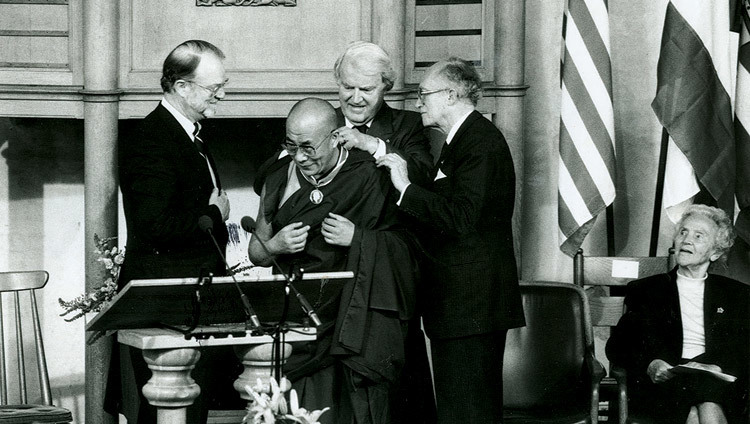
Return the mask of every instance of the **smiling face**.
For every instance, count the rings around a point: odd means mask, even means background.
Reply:
[[[323,176],[334,167],[338,159],[339,153],[337,143],[329,125],[325,125],[308,117],[300,117],[287,119],[285,144],[298,146],[295,152],[290,156],[303,174],[317,179]],[[306,154],[303,149],[298,147],[314,147],[315,153],[311,155]]]
[[[225,94],[223,87],[227,80],[224,66],[222,60],[212,54],[204,54],[194,73],[194,77],[189,81],[184,81],[183,88],[180,92],[184,102],[184,111],[187,117],[192,120],[197,121],[216,115],[216,106],[219,101],[224,98]]]
[[[702,215],[694,214],[684,219],[681,224],[674,239],[674,245],[676,253],[676,259],[678,266],[682,269],[698,272],[697,277],[703,276],[708,268],[710,262],[717,260],[721,255],[716,247],[716,238],[718,230],[718,226],[710,219]]]
[[[386,86],[380,73],[376,71],[368,71],[348,60],[342,64],[339,76],[338,87],[339,98],[343,114],[355,125],[362,125],[372,120],[379,110],[383,103],[386,90]]]

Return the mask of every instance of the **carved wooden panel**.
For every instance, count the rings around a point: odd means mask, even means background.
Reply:
[[[294,7],[297,3],[297,0],[196,0],[196,5],[199,6],[280,6]]]
[[[120,83],[124,89],[140,88],[158,90],[162,62],[172,48],[187,39],[200,38],[211,42],[223,50],[227,57],[225,62],[230,78],[228,92],[239,89],[302,89],[334,87],[332,68],[336,58],[351,41],[370,38],[372,0],[356,1],[324,0],[305,1],[292,8],[276,7],[239,8],[231,7],[186,7],[180,2],[155,2],[151,0],[131,0],[121,2],[121,72]]]

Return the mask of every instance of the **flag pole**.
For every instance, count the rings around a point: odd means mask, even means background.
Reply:
[[[615,256],[614,231],[614,212],[613,208],[614,202],[606,207],[606,223],[607,245],[607,255],[611,257]]]
[[[651,257],[656,256],[659,235],[662,204],[667,156],[669,138],[669,134],[666,128],[663,127],[657,176],[657,180],[654,204],[650,245],[649,254]]]

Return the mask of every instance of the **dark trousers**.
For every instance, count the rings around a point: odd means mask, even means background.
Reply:
[[[438,424],[471,423],[482,424],[501,423],[503,398],[502,385],[502,368],[506,334],[506,330],[496,332],[458,338],[430,340],[431,347],[437,406]]]

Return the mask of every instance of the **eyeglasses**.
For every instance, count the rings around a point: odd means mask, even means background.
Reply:
[[[216,95],[220,90],[224,89],[227,84],[228,84],[228,80],[223,83],[219,84],[212,88],[211,87],[207,87],[197,83],[194,81],[190,80],[186,80],[186,81],[199,87],[202,88],[210,93],[212,97]]]
[[[300,146],[293,143],[287,142],[283,142],[282,146],[289,155],[293,157],[299,149],[305,156],[310,157],[315,157],[317,153],[316,149],[325,143],[335,132],[333,129],[318,145],[314,147],[310,145],[304,145]]]
[[[417,96],[420,102],[424,102],[424,97],[428,95],[450,90],[450,88],[446,88],[431,90],[426,90],[421,87],[420,86],[417,90]]]

